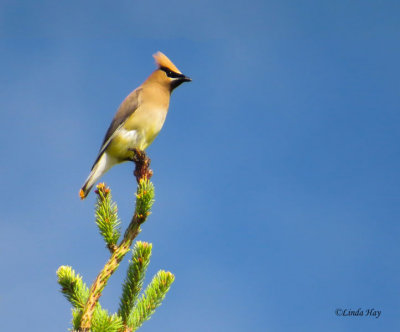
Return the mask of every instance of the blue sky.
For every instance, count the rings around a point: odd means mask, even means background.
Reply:
[[[198,1],[162,1],[74,1],[0,2],[0,106],[2,117],[0,124],[1,217],[0,250],[3,269],[0,278],[0,331],[65,331],[70,325],[70,306],[59,292],[55,272],[60,265],[71,265],[90,285],[109,256],[93,222],[94,194],[82,203],[77,192],[88,174],[106,130],[120,102],[154,70],[153,52],[164,51],[193,82],[182,86],[173,93],[170,110],[163,130],[148,151],[152,160],[156,198],[153,212],[138,239],[154,243],[147,281],[160,269],[171,270],[177,277],[163,305],[140,331],[392,331],[400,329],[399,263],[400,169],[399,141],[400,49],[399,3],[395,1]],[[103,179],[112,189],[125,228],[133,210],[135,184],[130,163],[114,167]],[[108,284],[101,301],[102,306],[116,312],[127,259]],[[336,317],[335,309],[381,309],[381,317]]]

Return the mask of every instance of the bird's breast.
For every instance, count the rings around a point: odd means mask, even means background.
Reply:
[[[166,118],[168,108],[156,108],[139,108],[128,118],[124,124],[118,131],[109,146],[108,151],[111,154],[119,157],[119,159],[129,159],[130,152],[129,149],[136,148],[142,150],[144,150],[151,144],[162,128]]]
[[[158,134],[162,128],[166,118],[168,108],[152,107],[142,107],[135,111],[135,112],[126,122],[124,126],[125,130],[135,130],[139,132],[143,137],[147,145],[143,148],[146,148],[150,144]]]

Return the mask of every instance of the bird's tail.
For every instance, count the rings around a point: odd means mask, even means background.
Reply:
[[[107,153],[103,153],[102,155],[93,166],[91,171],[83,186],[82,187],[79,192],[79,195],[82,200],[85,199],[91,190],[93,186],[101,176],[105,174],[111,167],[117,163],[115,158],[110,157]]]

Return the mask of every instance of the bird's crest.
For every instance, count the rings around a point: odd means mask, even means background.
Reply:
[[[169,69],[174,72],[181,74],[181,73],[178,68],[174,65],[168,57],[161,52],[158,52],[153,55],[153,56],[155,60],[158,67],[165,67]]]

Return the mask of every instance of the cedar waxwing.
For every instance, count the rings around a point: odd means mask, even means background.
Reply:
[[[127,96],[120,106],[106,133],[98,155],[93,165],[90,173],[85,183],[79,193],[82,200],[86,197],[97,180],[113,166],[119,163],[132,160],[133,156],[133,149],[145,150],[153,141],[163,126],[168,110],[171,92],[182,83],[191,81],[191,79],[182,74],[174,64],[161,51],[153,55],[158,67],[146,80],[143,84],[136,89]]]

